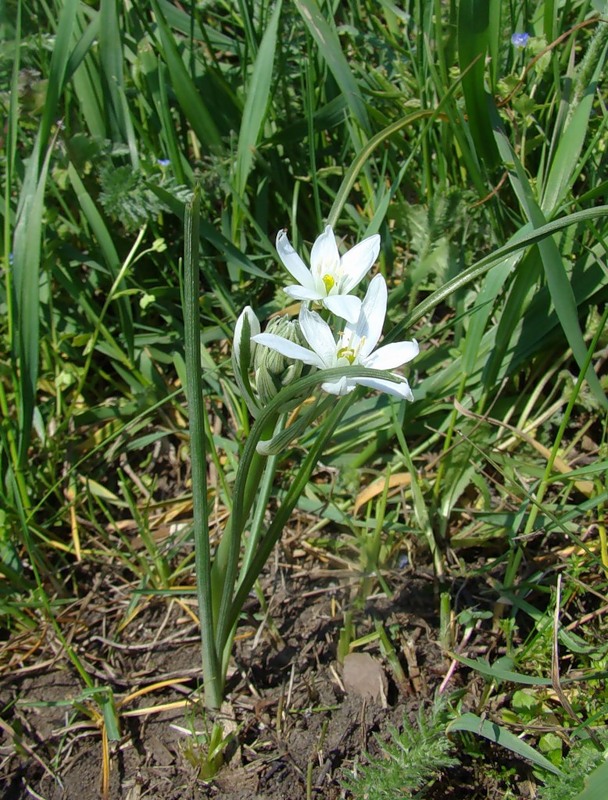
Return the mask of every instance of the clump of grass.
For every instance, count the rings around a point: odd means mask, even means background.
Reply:
[[[586,786],[593,772],[607,763],[608,751],[608,736],[603,736],[603,743],[606,749],[602,751],[597,748],[590,739],[581,740],[574,744],[563,763],[561,775],[549,775],[546,779],[545,785],[538,790],[538,800],[575,800]],[[593,797],[600,797],[598,793]],[[587,798],[592,798],[590,793]]]
[[[344,785],[356,800],[393,800],[397,798],[422,797],[443,770],[459,763],[452,753],[452,745],[445,731],[445,704],[439,700],[427,711],[420,709],[414,724],[405,715],[401,729],[390,727],[391,739],[387,742],[375,737],[380,751],[379,755],[365,754],[366,763],[357,765],[344,781]]]

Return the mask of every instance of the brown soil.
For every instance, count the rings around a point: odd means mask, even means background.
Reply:
[[[109,786],[106,794],[111,800],[219,798],[227,800],[325,798],[348,798],[341,777],[368,753],[379,753],[377,738],[388,738],[390,726],[399,727],[407,714],[412,720],[418,708],[431,702],[442,682],[449,693],[460,687],[465,697],[465,707],[472,708],[483,682],[448,658],[439,645],[436,591],[431,571],[419,565],[386,576],[394,595],[373,594],[361,608],[350,592],[362,582],[349,570],[321,569],[313,557],[296,563],[280,563],[278,555],[262,581],[267,610],[252,598],[239,628],[225,705],[218,717],[227,732],[235,732],[223,767],[212,782],[201,777],[202,732],[211,724],[199,705],[200,650],[192,595],[182,595],[180,600],[134,594],[133,586],[119,581],[116,573],[80,570],[77,586],[89,585],[89,595],[64,607],[59,622],[63,634],[98,687],[106,689],[107,703],[112,694],[120,723],[119,739],[108,742]],[[102,694],[87,690],[50,624],[5,642],[0,698],[4,721],[0,735],[0,776],[5,800],[42,797],[46,800],[87,800],[103,795],[104,753]],[[460,751],[461,764],[440,777],[431,791],[430,798],[503,798],[505,787]],[[357,638],[374,631],[377,621],[389,632],[405,677],[395,674],[376,639],[356,650],[372,657],[361,660],[347,680],[336,654],[345,609],[353,612]],[[497,657],[490,625],[479,628],[467,643],[465,655]],[[454,585],[452,595],[468,606],[484,601],[466,585]],[[525,797],[526,764],[518,764],[515,771],[520,797]],[[493,756],[487,747],[484,756],[486,766]]]

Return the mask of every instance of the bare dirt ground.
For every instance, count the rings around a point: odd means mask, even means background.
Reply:
[[[226,702],[219,717],[233,737],[226,751],[226,764],[212,781],[204,780],[198,736],[210,725],[200,706],[200,649],[193,596],[184,594],[180,600],[134,594],[133,585],[107,566],[79,568],[78,585],[90,588],[80,601],[66,603],[58,623],[98,689],[87,689],[52,627],[41,622],[40,628],[3,643],[0,700],[2,711],[0,778],[4,800],[41,797],[47,800],[87,800],[105,795],[112,800],[223,798],[230,800],[265,800],[348,797],[341,778],[370,752],[379,753],[377,739],[388,738],[390,726],[400,727],[405,714],[412,720],[420,706],[431,703],[438,690],[464,692],[464,707],[474,710],[484,681],[449,658],[439,645],[436,587],[429,567],[422,563],[385,575],[393,595],[375,594],[358,606],[350,591],[361,579],[350,571],[320,564],[314,556],[295,559],[282,548],[264,575],[262,586],[268,606],[264,611],[252,597],[238,631]],[[488,765],[506,766],[509,754],[485,748],[483,763],[458,752],[461,763],[437,778],[429,798],[504,798],[505,786]],[[379,621],[390,634],[403,674],[397,675],[376,640],[356,650],[369,656],[345,671],[336,654],[345,610],[352,611],[357,637],[374,632]],[[476,587],[455,579],[450,588],[455,604],[488,607],[492,594],[484,578]],[[499,653],[490,624],[479,627],[468,641],[464,656],[496,658]],[[526,763],[511,765],[509,787],[521,797],[528,797]],[[114,737],[101,712],[104,700],[109,709],[113,702],[120,726]]]

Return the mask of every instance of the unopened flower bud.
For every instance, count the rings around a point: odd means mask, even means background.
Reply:
[[[240,315],[236,323],[233,344],[232,359],[235,378],[252,416],[256,415],[258,408],[257,402],[253,395],[248,374],[252,368],[256,350],[258,346],[252,341],[252,337],[260,332],[260,323],[251,307],[247,306]]]
[[[295,361],[264,345],[257,345],[253,357],[256,393],[261,404],[266,404],[274,398],[281,388],[290,384],[302,375],[303,363],[299,361]],[[266,333],[271,333],[298,344],[303,342],[298,322],[289,320],[285,317],[277,317],[270,321],[266,328]]]

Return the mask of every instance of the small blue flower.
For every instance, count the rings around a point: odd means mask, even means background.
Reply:
[[[170,159],[157,159],[157,164],[163,168],[167,167],[170,163]]]
[[[519,33],[517,32],[512,35],[511,40],[512,45],[516,48],[521,49],[525,48],[528,42],[530,37],[528,33]]]

